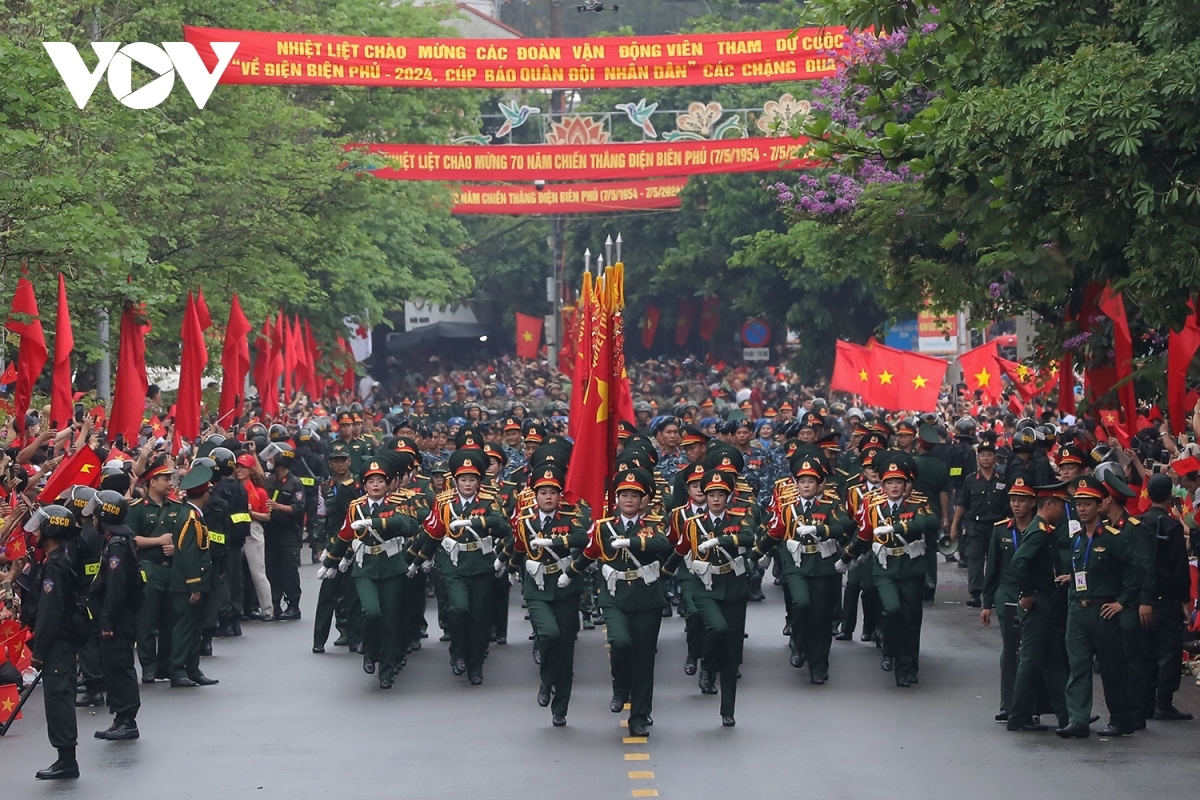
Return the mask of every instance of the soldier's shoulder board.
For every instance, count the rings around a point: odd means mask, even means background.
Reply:
[[[1011,518],[1006,518],[1001,520],[1000,520],[995,523],[995,527],[1006,526],[1013,521]]]
[[[1117,527],[1107,523],[1104,527],[1109,532],[1114,535],[1120,535],[1121,529]]]
[[[908,501],[915,503],[924,503],[928,502],[928,497],[924,494],[918,491],[914,491],[909,494]]]
[[[1131,516],[1126,518],[1125,523],[1127,525],[1131,525],[1138,526],[1143,524],[1140,519]]]
[[[743,516],[748,513],[748,509],[741,507],[730,507],[727,509],[727,513],[733,516]]]

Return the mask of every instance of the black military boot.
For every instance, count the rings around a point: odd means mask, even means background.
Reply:
[[[80,774],[74,747],[58,748],[59,757],[50,767],[38,771],[35,777],[40,780],[49,780],[72,779],[78,778]]]

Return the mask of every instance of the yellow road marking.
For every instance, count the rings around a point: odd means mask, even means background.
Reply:
[[[623,710],[630,710],[631,706],[630,703],[627,702],[623,704]]]
[[[658,791],[654,789],[636,789],[631,791],[632,797],[658,797],[659,795]]]
[[[628,726],[628,720],[620,720],[619,725],[620,723],[620,727],[627,728]]]
[[[654,771],[630,771],[627,776],[631,779],[654,779]]]
[[[649,738],[645,737],[624,737],[621,741],[625,744],[647,744]]]
[[[649,761],[649,753],[626,753],[623,758],[627,761]]]

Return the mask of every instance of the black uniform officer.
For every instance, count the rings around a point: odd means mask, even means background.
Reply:
[[[36,773],[36,778],[45,780],[79,778],[79,766],[76,760],[77,730],[75,706],[77,641],[76,632],[87,625],[78,612],[79,581],[64,545],[78,536],[79,528],[71,511],[62,505],[49,505],[37,510],[26,525],[28,531],[36,523],[39,531],[39,545],[47,555],[41,570],[41,582],[34,636],[30,643],[33,666],[41,671],[48,738],[58,752],[58,758],[51,766]]]
[[[83,511],[95,494],[95,490],[88,486],[78,485],[70,488],[59,497],[59,501],[73,512],[80,527],[79,537],[71,543],[68,550],[80,581],[79,585],[82,592],[86,594],[87,588],[95,579],[99,571],[103,546],[103,537],[97,530],[90,515],[84,515]],[[100,661],[99,632],[93,625],[88,638],[79,648],[79,668],[80,678],[85,688],[76,701],[77,707],[103,707],[105,686]]]
[[[312,563],[318,563],[324,546],[322,538],[315,535],[321,484],[328,475],[317,446],[319,437],[311,428],[302,428],[296,436],[296,456],[291,470],[303,486],[304,496],[304,541],[309,543],[312,551],[311,556]]]
[[[224,601],[218,606],[218,625],[215,635],[219,637],[234,637],[242,635],[240,623],[244,601],[243,565],[244,561],[244,544],[249,535],[251,519],[249,512],[249,500],[245,487],[233,476],[236,458],[232,450],[221,446],[212,450],[209,455],[217,481],[213,484],[214,500],[222,507],[228,519],[223,567],[217,576],[218,583],[225,584],[217,589],[218,598]]]
[[[278,443],[281,449],[274,459],[273,473],[265,481],[270,519],[264,526],[265,549],[267,578],[270,583],[276,620],[295,620],[301,617],[299,604],[301,593],[299,574],[301,532],[304,510],[304,486],[289,470],[295,458],[295,452],[285,444]],[[283,602],[286,598],[288,608],[283,611]]]
[[[90,511],[95,515],[97,526],[103,537],[103,548],[99,573],[89,592],[89,605],[99,630],[101,666],[108,692],[109,711],[115,715],[110,728],[95,733],[95,738],[109,740],[137,739],[139,735],[136,717],[140,707],[140,697],[134,652],[142,591],[139,558],[132,531],[125,523],[129,504],[124,496],[114,491],[101,491],[95,495]]]
[[[958,495],[951,536],[960,540],[960,564],[965,559],[968,569],[969,607],[980,607],[985,582],[984,563],[995,524],[1008,515],[1007,484],[1000,476],[995,466],[996,448],[995,434],[984,434],[978,444],[977,469],[966,478]]]

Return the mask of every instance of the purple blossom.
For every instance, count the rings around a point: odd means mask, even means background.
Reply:
[[[1081,346],[1089,341],[1091,337],[1091,333],[1085,331],[1064,341],[1062,346],[1064,350],[1073,350]]]
[[[1001,277],[1002,281],[1006,283],[1013,279],[1014,274],[1011,270],[1006,270]]]
[[[992,282],[989,286],[988,293],[993,299],[997,299],[1001,296],[1003,289],[1000,283]]]

